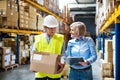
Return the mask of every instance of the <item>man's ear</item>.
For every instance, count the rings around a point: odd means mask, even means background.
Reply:
[[[44,32],[46,32],[47,27],[45,25],[44,28]]]

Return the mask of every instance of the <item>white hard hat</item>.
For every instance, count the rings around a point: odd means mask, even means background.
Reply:
[[[49,15],[45,17],[44,20],[43,25],[47,27],[52,28],[58,27],[58,23],[57,19],[53,16],[51,15]]]

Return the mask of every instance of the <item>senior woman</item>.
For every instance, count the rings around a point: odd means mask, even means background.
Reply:
[[[67,59],[68,57],[75,58],[76,58],[76,60],[73,61],[73,64],[70,64],[70,71],[68,75],[68,80],[93,80],[92,72],[92,68],[91,64],[96,61],[97,57],[95,46],[93,39],[89,37],[86,37],[84,36],[86,31],[86,25],[82,22],[73,22],[70,26],[70,33],[72,38],[73,39],[69,40],[67,47]],[[83,61],[78,61],[76,64],[77,57],[78,58],[83,58]]]

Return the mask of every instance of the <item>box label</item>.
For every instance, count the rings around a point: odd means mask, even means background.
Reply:
[[[41,60],[42,59],[42,55],[36,54],[34,54],[33,59],[36,60]]]

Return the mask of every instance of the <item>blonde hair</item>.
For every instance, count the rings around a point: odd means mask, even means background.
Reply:
[[[86,25],[82,22],[74,22],[69,26],[71,27],[75,30],[78,36],[84,36],[86,31]]]

